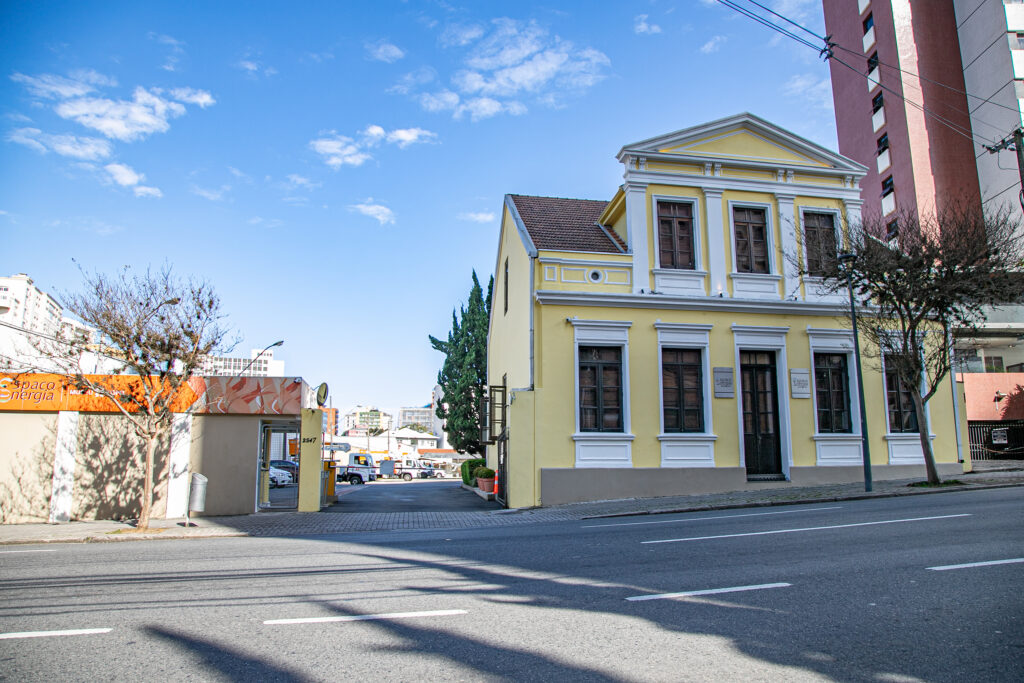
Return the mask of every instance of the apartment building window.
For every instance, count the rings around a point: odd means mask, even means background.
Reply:
[[[816,213],[806,212],[804,216],[804,233],[808,275],[819,277],[823,276],[831,269],[835,262],[837,251],[837,243],[835,227],[835,215],[830,213]]]
[[[910,392],[906,386],[899,377],[895,370],[890,367],[890,356],[885,356],[885,378],[889,431],[893,433],[919,433],[919,428]]]
[[[581,432],[623,432],[622,347],[580,346],[578,350],[579,358],[579,416]]]
[[[984,361],[985,373],[1004,372],[1004,359],[1000,356],[985,356]]]
[[[767,274],[770,270],[768,252],[766,212],[764,209],[735,207],[733,212],[735,243],[735,258],[737,271],[743,273],[750,273]]]
[[[869,14],[862,22],[863,27],[863,31],[865,34],[874,27],[873,14]]]
[[[879,60],[877,52],[875,52],[867,59],[867,69],[869,73],[875,69],[879,66]]]
[[[852,433],[850,402],[848,362],[846,353],[815,353],[814,358],[814,369],[817,422],[818,433]]]
[[[504,313],[507,314],[508,309],[509,289],[508,276],[509,278],[509,261],[507,257],[504,265],[503,290]]]
[[[686,269],[693,270],[695,266],[693,223],[693,207],[692,203],[676,202],[659,202],[657,204],[659,232],[659,264],[661,268]]]
[[[886,241],[890,241],[894,239],[898,236],[899,231],[898,220],[893,220],[886,224]]]
[[[888,176],[883,180],[882,185],[882,197],[892,193],[894,190],[894,185],[892,176]]]
[[[882,92],[873,97],[872,102],[872,112],[876,113],[881,110],[884,105],[884,98]]]
[[[877,154],[881,154],[889,149],[889,143],[888,139],[887,134],[883,134],[880,138],[877,139]]]
[[[704,404],[701,350],[695,349],[684,349],[662,348],[662,394],[664,429],[665,433],[704,432]]]

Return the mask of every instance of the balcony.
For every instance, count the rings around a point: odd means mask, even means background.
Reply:
[[[876,161],[878,174],[881,174],[884,170],[888,169],[891,163],[889,150],[887,149],[877,155]]]
[[[867,77],[868,92],[870,92],[879,86],[880,82],[880,71],[878,67],[876,67],[870,71]]]
[[[858,0],[858,10],[859,14],[863,14],[869,5],[871,0]]]
[[[882,107],[872,115],[872,119],[873,131],[875,132],[879,131],[886,122],[885,113],[884,107]]]
[[[883,216],[891,213],[896,209],[895,200],[895,192],[891,192],[881,197],[881,208]]]
[[[1016,79],[1020,79],[1024,78],[1024,50],[1016,49],[1012,49],[1011,52],[1013,76]]]
[[[875,44],[875,33],[873,26],[867,30],[863,37],[863,50],[865,53],[869,51],[871,47]]]

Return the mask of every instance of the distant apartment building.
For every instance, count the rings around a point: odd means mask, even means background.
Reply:
[[[284,361],[274,359],[273,349],[252,349],[249,358],[241,357],[220,357],[212,356],[206,358],[199,373],[203,376],[234,376],[257,377],[283,377],[285,372],[285,365]]]
[[[419,407],[403,407],[399,409],[398,429],[413,425],[419,425],[427,428],[431,428],[433,420],[433,412],[430,404]]]
[[[379,429],[387,431],[392,428],[393,419],[391,415],[372,406],[365,406],[357,405],[344,415],[342,425],[343,431],[354,429],[374,430]]]
[[[444,394],[442,389],[439,385],[435,385],[432,391],[431,412],[431,420],[429,424],[432,433],[438,436],[439,439],[437,448],[444,449],[448,448],[448,440],[443,420],[437,416],[437,407],[443,403]]]
[[[978,202],[980,195],[975,158],[987,153],[973,142],[953,3],[937,2],[911,5],[910,0],[824,1],[825,28],[835,44],[830,62],[833,96],[840,153],[869,168],[861,184],[864,219],[882,217],[893,231],[899,228],[894,222],[899,211],[934,212],[937,206],[949,199]]]
[[[321,409],[324,413],[325,425],[325,433],[332,435],[339,435],[340,419],[340,410],[335,408],[322,407]]]
[[[8,277],[0,277],[0,322],[25,330],[53,335],[60,329],[62,317],[62,308],[53,297],[39,289],[27,274],[21,273]]]

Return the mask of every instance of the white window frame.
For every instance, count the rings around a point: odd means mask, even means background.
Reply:
[[[731,262],[730,267],[730,279],[732,280],[734,296],[761,299],[780,299],[779,284],[782,279],[778,266],[776,255],[775,226],[775,206],[771,203],[735,200],[729,200],[727,204],[729,226]],[[766,243],[769,273],[741,273],[737,271],[736,259],[735,212],[737,208],[764,209],[766,221]]]
[[[812,438],[815,443],[817,466],[854,466],[863,465],[861,426],[858,380],[856,373],[856,363],[852,330],[807,327],[810,353],[815,432]],[[819,430],[817,416],[817,393],[814,357],[816,353],[841,353],[847,357],[848,386],[850,409],[851,433],[823,433]]]
[[[654,251],[654,264],[652,271],[656,291],[668,294],[687,295],[707,295],[706,282],[708,273],[704,262],[703,251],[704,242],[700,208],[700,197],[693,195],[663,195],[651,194],[651,220]],[[658,202],[673,203],[686,203],[692,206],[693,218],[694,269],[662,268],[660,262],[660,244],[658,210]]]
[[[590,320],[569,318],[568,322],[573,325],[574,331],[573,379],[574,395],[573,399],[575,428],[572,438],[575,443],[575,466],[582,468],[632,468],[631,444],[635,437],[631,432],[630,388],[629,371],[629,329],[632,325],[632,321]],[[579,346],[596,346],[619,347],[622,353],[622,386],[623,432],[584,432],[580,431],[579,378]]]
[[[661,467],[714,467],[714,446],[717,436],[714,432],[712,418],[712,395],[710,359],[710,332],[713,325],[665,323],[659,321],[654,324],[658,335],[658,342],[659,440],[661,447]],[[664,397],[662,351],[666,348],[697,349],[701,355],[704,432],[694,432],[666,433],[664,425]]]
[[[800,206],[801,231],[800,236],[800,249],[804,267],[806,269],[808,261],[806,233],[806,221],[805,217],[806,213],[825,214],[831,214],[834,219],[834,230],[836,238],[837,257],[845,243],[842,228],[841,213],[838,209],[830,208],[821,208],[810,206]],[[823,278],[804,274],[801,279],[806,289],[806,298],[831,301],[840,301],[844,299],[841,293],[830,293],[825,290]]]
[[[882,370],[881,375],[883,406],[886,429],[885,440],[888,446],[889,465],[916,465],[924,463],[923,450],[920,443],[920,431],[925,427],[919,423],[919,432],[893,432],[889,423],[888,408],[888,399],[886,381],[885,352],[882,356]],[[929,428],[931,425],[930,406],[926,403],[924,408]],[[928,438],[933,441],[936,437],[934,433],[929,433]],[[924,389],[924,377],[918,390]]]

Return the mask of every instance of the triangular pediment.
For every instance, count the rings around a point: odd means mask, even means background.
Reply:
[[[740,160],[763,163],[769,166],[793,166],[861,172],[865,170],[863,166],[822,146],[807,140],[751,114],[742,114],[624,146],[619,155],[620,160],[626,155],[656,154],[661,155],[678,155],[681,159],[719,161]]]

